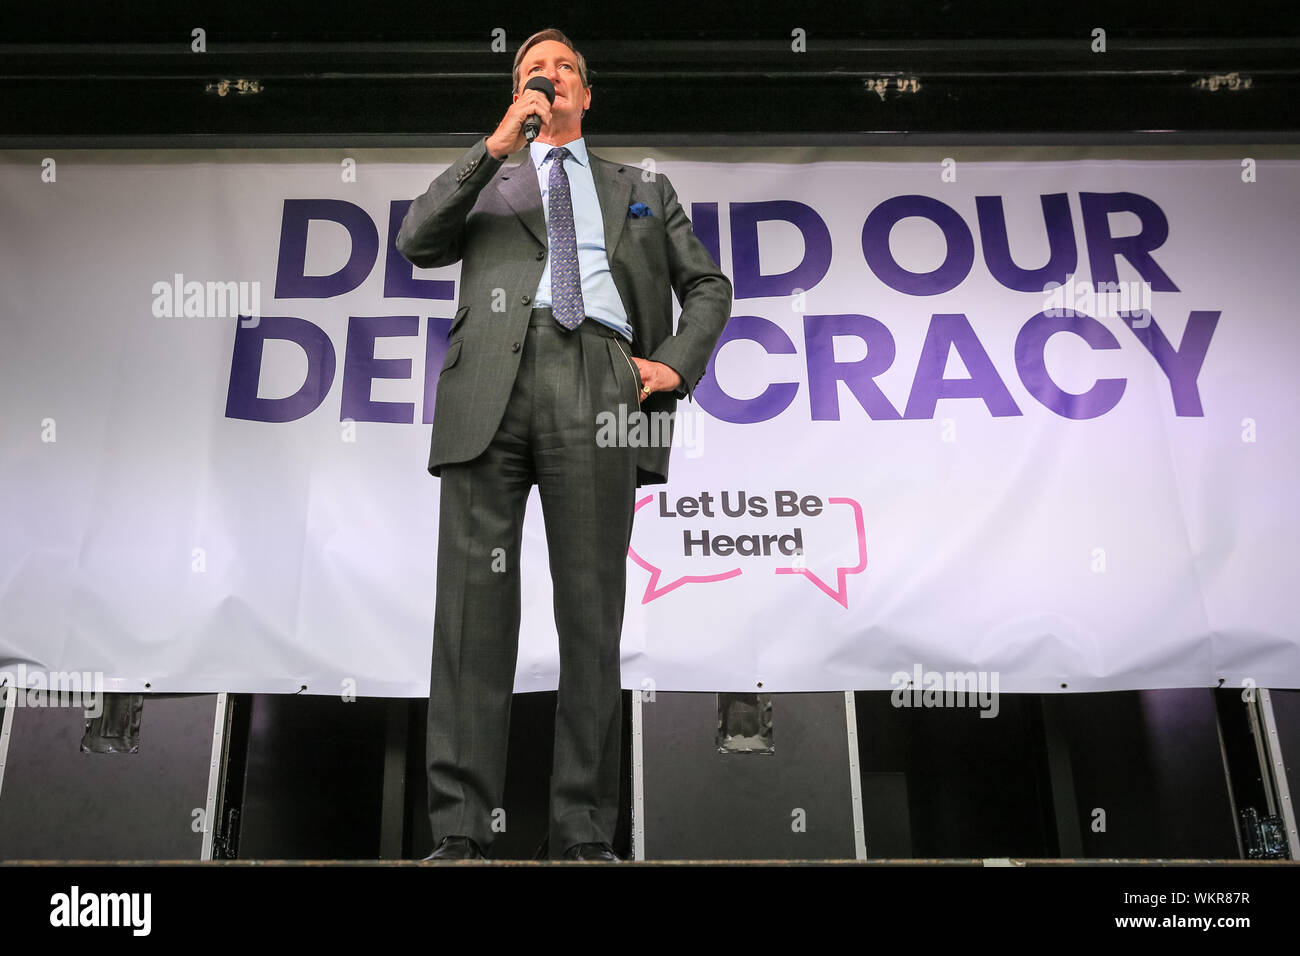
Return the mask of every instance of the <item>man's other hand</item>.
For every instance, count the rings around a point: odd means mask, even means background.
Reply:
[[[653,392],[674,390],[680,386],[682,381],[680,375],[670,367],[665,364],[636,357],[633,357],[643,384]],[[639,393],[639,398],[642,402],[647,396],[644,389]]]

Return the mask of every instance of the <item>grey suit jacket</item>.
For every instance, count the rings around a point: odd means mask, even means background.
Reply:
[[[501,420],[515,380],[535,294],[544,266],[547,232],[537,175],[524,151],[524,162],[507,168],[487,151],[484,137],[432,182],[427,191],[412,202],[396,236],[396,247],[412,264],[427,268],[462,262],[458,308],[449,332],[448,348],[437,387],[429,468],[436,477],[444,464],[472,460],[487,448]],[[676,392],[655,392],[641,404],[642,411],[672,413],[679,398],[689,398],[702,376],[730,314],[733,287],[696,236],[668,178],[661,173],[644,182],[641,169],[606,161],[587,151],[604,222],[607,255],[613,280],[633,326],[632,354],[670,366],[683,378]],[[670,448],[663,443],[638,450],[638,485],[666,482]],[[628,206],[640,201],[650,208],[651,216],[629,219]],[[673,327],[671,293],[683,306],[675,334]]]

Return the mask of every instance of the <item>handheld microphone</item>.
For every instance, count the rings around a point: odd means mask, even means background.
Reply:
[[[544,76],[535,76],[528,81],[524,88],[525,90],[534,89],[540,90],[546,97],[549,103],[553,104],[555,97],[555,89],[553,83]],[[530,146],[540,131],[541,121],[539,115],[534,113],[527,118],[524,125],[524,132],[526,143]]]

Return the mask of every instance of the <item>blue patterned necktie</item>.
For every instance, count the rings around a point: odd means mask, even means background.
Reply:
[[[548,180],[549,214],[547,228],[550,253],[552,311],[557,323],[572,331],[585,319],[570,185],[563,164],[570,152],[564,147],[554,147],[547,156],[552,162]]]

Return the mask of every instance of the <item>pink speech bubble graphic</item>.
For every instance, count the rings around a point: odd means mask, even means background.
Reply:
[[[815,573],[806,567],[775,568],[775,574],[802,574],[826,594],[847,609],[848,601],[846,579],[849,574],[861,573],[867,567],[867,556],[865,542],[865,524],[861,504],[852,498],[827,498],[829,504],[846,504],[853,508],[859,555],[858,563],[852,567],[837,567],[837,586],[833,589]]]
[[[847,609],[848,605],[847,575],[860,573],[866,569],[865,523],[862,507],[854,498],[826,498],[828,504],[846,504],[853,510],[858,554],[857,565],[836,567],[837,584],[833,587],[807,567],[782,567],[774,569],[776,574],[801,574],[828,596]],[[641,600],[644,605],[669,593],[685,584],[714,582],[737,577],[744,572],[739,566],[723,572],[703,575],[680,575],[661,587],[663,569],[642,557],[632,546],[627,553],[636,564],[648,572],[649,578]],[[654,495],[648,495],[637,502],[634,511],[639,511],[654,500]]]
[[[629,547],[628,553],[634,562],[651,574],[643,595],[641,603],[646,604],[653,600],[666,594],[687,583],[706,583],[728,579],[743,574],[742,569],[738,567],[728,571],[709,575],[686,575],[679,577],[661,589],[658,585],[661,574],[661,569],[643,559],[633,548]],[[636,503],[634,514],[653,500],[654,495],[648,495]]]

